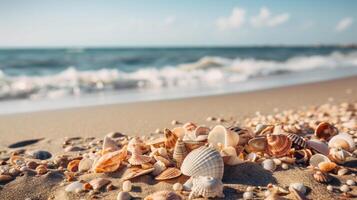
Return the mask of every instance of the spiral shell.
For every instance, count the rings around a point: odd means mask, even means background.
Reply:
[[[168,168],[162,172],[162,173],[155,177],[155,180],[159,180],[159,181],[163,180],[167,180],[179,177],[182,174],[180,170],[176,168],[172,167],[170,168]]]
[[[120,150],[116,151],[105,154],[101,157],[95,162],[94,161],[93,167],[94,171],[98,173],[108,172],[112,172],[116,171],[119,167],[122,161],[124,161],[127,155],[127,147],[125,146]]]
[[[206,198],[210,198],[218,197],[222,198],[224,197],[223,190],[223,184],[220,179],[213,178],[213,177],[204,176],[200,176],[193,179],[193,183],[192,190],[189,196],[189,199],[191,199],[202,196],[202,197]]]
[[[254,138],[249,140],[247,146],[246,145],[246,150],[249,152],[264,152],[267,146],[267,141],[265,137],[256,137]]]
[[[234,147],[237,146],[237,145],[239,141],[239,135],[235,132],[229,130],[225,127],[221,125],[217,125],[209,132],[208,139],[208,143],[212,145],[216,148],[218,148],[218,144],[223,144],[225,148],[226,147],[230,146]]]
[[[181,140],[183,139],[178,139],[175,146],[173,154],[173,158],[176,162],[176,166],[179,167],[180,167],[182,163],[186,156],[187,156],[188,152],[186,148],[185,143]]]
[[[313,139],[307,141],[307,146],[315,152],[320,153],[324,155],[328,155],[329,154],[329,150],[328,145],[324,142],[319,140]]]
[[[276,135],[272,135],[268,134],[267,137],[267,153],[272,156],[279,157],[281,157],[285,155],[289,152],[292,145],[292,143],[290,139],[285,135],[281,134]]]
[[[221,157],[219,152],[213,148],[204,146],[194,150],[187,155],[182,164],[181,169],[181,170],[184,175],[196,177],[197,176],[210,176],[218,179],[221,180],[223,176],[224,169],[224,165],[222,157]]]
[[[338,133],[338,129],[336,128],[332,125],[327,122],[320,122],[316,128],[314,133],[317,138],[324,139],[326,141],[328,141],[330,138]]]
[[[355,148],[355,143],[353,139],[349,134],[345,133],[341,133],[331,138],[328,144],[329,147],[332,148],[341,148],[347,151],[352,152]]]
[[[165,147],[168,149],[170,149],[174,147],[178,138],[178,136],[177,136],[172,132],[168,129],[164,129],[165,139],[166,137],[165,143]]]
[[[297,135],[292,133],[288,133],[287,136],[292,142],[294,147],[297,149],[305,149],[307,145],[306,141],[301,137]]]
[[[176,193],[171,191],[163,190],[164,191],[159,191],[149,195],[148,196],[143,199],[145,200],[181,200],[183,199],[180,195]]]
[[[310,159],[309,161],[310,165],[316,168],[318,167],[319,163],[324,162],[330,162],[330,159],[326,156],[322,154],[314,154]]]
[[[331,180],[332,179],[331,176],[330,176],[326,173],[319,171],[318,171],[314,173],[313,176],[313,177],[317,182],[322,183],[329,183]]]

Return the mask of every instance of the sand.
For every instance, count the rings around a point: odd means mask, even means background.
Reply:
[[[265,114],[271,114],[288,109],[299,109],[328,102],[337,103],[357,101],[357,75],[350,78],[293,86],[250,92],[183,99],[134,103],[119,104],[28,113],[4,115],[0,116],[0,150],[6,149],[9,144],[26,139],[41,138],[45,139],[33,145],[28,145],[28,149],[42,149],[50,151],[54,156],[63,153],[62,144],[65,137],[74,137],[74,136],[103,138],[108,132],[118,131],[128,135],[153,135],[157,128],[172,128],[171,121],[176,119],[180,122],[192,121],[210,126],[217,122],[207,122],[205,118],[212,116],[233,121],[241,121],[247,117],[253,116],[258,112]],[[294,168],[287,170],[280,170],[272,174],[262,169],[259,165],[252,163],[245,164],[226,168],[224,178],[226,199],[242,198],[243,191],[248,185],[265,186],[269,183],[274,183],[285,186],[292,182],[302,182],[312,190],[308,197],[314,199],[332,199],[337,197],[327,192],[326,187],[313,181],[310,169]],[[80,199],[79,195],[68,195],[63,192],[63,186],[57,185],[64,174],[54,172],[37,178],[34,174],[26,174],[3,186],[0,192],[0,199],[23,199],[27,198],[36,199]],[[132,196],[140,197],[159,189],[170,189],[173,182],[155,182],[151,176],[144,176],[135,180],[135,187],[137,191]],[[107,175],[103,174],[83,176],[83,180],[99,176],[110,178],[113,184],[118,186],[122,183],[117,177],[123,172],[119,171],[116,175]],[[119,190],[115,190],[99,196],[104,199],[114,199]],[[334,180],[333,184],[338,186],[339,182]]]

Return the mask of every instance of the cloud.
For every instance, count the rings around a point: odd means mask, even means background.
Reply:
[[[260,27],[274,27],[282,24],[288,21],[290,17],[289,13],[284,13],[277,15],[273,16],[269,9],[265,7],[262,7],[258,15],[251,18],[250,22],[252,26],[257,28]]]
[[[231,15],[227,17],[222,17],[218,19],[217,18],[216,25],[217,25],[219,29],[224,30],[231,29],[235,29],[241,27],[245,22],[245,16],[246,12],[244,9],[237,7],[235,8],[234,8]]]
[[[171,25],[175,23],[176,21],[176,17],[174,16],[169,16],[164,19],[164,24],[167,25]]]
[[[354,20],[350,17],[346,17],[346,18],[341,19],[337,24],[335,28],[337,30],[335,31],[341,32],[347,29],[352,25],[353,21]]]

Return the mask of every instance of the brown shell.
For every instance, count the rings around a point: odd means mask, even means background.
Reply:
[[[123,176],[123,180],[127,180],[132,179],[136,177],[148,174],[154,171],[154,168],[149,169],[145,169],[134,167],[133,168],[129,168],[124,174]]]
[[[326,173],[319,171],[318,171],[314,173],[313,176],[313,177],[317,182],[322,183],[329,183],[331,180],[332,179],[331,176],[330,176]]]
[[[327,172],[331,171],[336,168],[337,165],[333,162],[328,162],[328,161],[326,162],[322,162],[318,164],[318,168],[323,172]]]
[[[108,172],[112,172],[116,171],[119,167],[121,163],[121,162],[125,160],[127,156],[127,146],[124,146],[121,150],[108,153],[99,158],[97,162],[94,163],[94,171],[98,173]]]
[[[167,180],[175,178],[180,176],[182,173],[179,169],[172,167],[170,168],[169,168],[163,171],[162,173],[155,177],[155,180]]]
[[[177,167],[180,167],[183,161],[188,153],[187,149],[186,148],[185,143],[181,140],[183,139],[178,139],[175,146],[173,154],[173,158],[176,162]]]
[[[165,146],[165,142],[166,138],[165,137],[162,137],[158,138],[151,140],[146,143],[147,145],[152,146],[156,148],[164,147]]]
[[[165,129],[164,132],[166,140],[165,141],[165,147],[168,149],[170,149],[174,147],[178,138],[177,135],[176,135],[168,129]]]
[[[267,141],[265,137],[256,137],[254,138],[249,140],[247,145],[246,148],[248,151],[249,152],[264,152],[267,146]]]
[[[69,162],[67,166],[68,171],[72,172],[76,172],[78,171],[78,167],[80,162],[80,160],[73,160]]]
[[[290,139],[285,135],[281,134],[275,135],[268,134],[267,137],[267,153],[272,156],[279,157],[281,157],[285,155],[289,152],[292,145],[292,143]]]
[[[308,149],[304,149],[300,150],[294,151],[293,155],[296,160],[295,162],[298,164],[304,164],[308,163],[308,162],[310,159],[312,155],[312,152]]]
[[[206,144],[206,142],[200,141],[186,141],[184,142],[186,147],[188,151],[191,151],[200,147]]]
[[[37,174],[41,175],[46,174],[48,170],[47,171],[47,167],[44,165],[40,165],[36,167],[36,170]]]
[[[287,136],[292,142],[293,143],[293,147],[297,149],[305,149],[307,145],[306,141],[300,136],[297,135],[292,133],[288,133]]]
[[[159,191],[149,195],[148,196],[143,199],[145,200],[182,200],[183,198],[178,194],[174,192],[166,190],[162,191]]]
[[[327,122],[321,122],[316,128],[314,133],[317,138],[324,139],[326,141],[328,141],[333,136],[338,134],[338,129],[336,128],[332,125]]]

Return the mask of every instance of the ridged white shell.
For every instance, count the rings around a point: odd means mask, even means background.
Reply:
[[[226,147],[230,146],[234,147],[238,144],[239,140],[239,136],[236,132],[230,131],[225,127],[221,125],[217,125],[209,132],[208,139],[208,143],[213,145],[216,148],[218,148],[217,144],[222,144]]]
[[[319,153],[320,153],[327,156],[329,153],[329,149],[327,144],[319,140],[313,139],[307,141],[307,146],[312,149],[318,152]]]
[[[330,162],[330,159],[326,156],[322,154],[314,154],[310,159],[309,164],[310,162],[310,165],[317,168],[319,163],[324,162]]]
[[[345,133],[341,133],[331,138],[328,144],[329,147],[332,148],[342,148],[347,151],[352,152],[355,148],[355,143],[353,139],[349,134]],[[348,146],[347,148],[343,143],[347,144]]]
[[[210,176],[218,179],[221,180],[223,176],[224,169],[224,165],[222,157],[221,157],[219,152],[213,148],[204,146],[201,147],[190,152],[186,157],[182,164],[181,169],[181,170],[184,175],[196,177],[197,176]]]
[[[193,185],[192,190],[189,196],[189,199],[192,199],[196,197],[200,197],[201,196],[205,198],[208,198],[213,197],[211,198],[218,197],[222,198],[224,197],[223,190],[223,183],[218,179],[212,177],[204,176],[200,176],[193,179]]]

